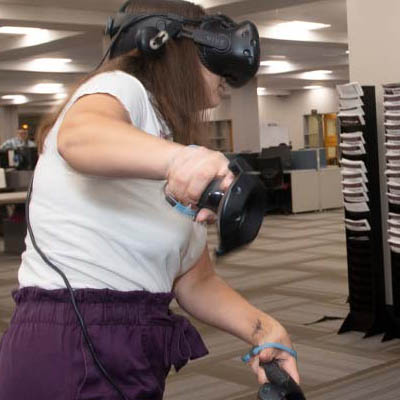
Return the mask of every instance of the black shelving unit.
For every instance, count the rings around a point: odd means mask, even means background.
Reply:
[[[345,218],[357,221],[366,219],[371,227],[369,231],[360,232],[346,229],[349,295],[348,300],[350,309],[349,313],[341,327],[338,333],[342,333],[354,330],[364,332],[366,337],[385,332],[387,313],[385,298],[385,289],[382,230],[379,165],[377,119],[376,112],[375,87],[371,86],[362,87],[364,94],[361,98],[364,103],[363,109],[365,113],[365,125],[347,119],[347,121],[339,117],[341,124],[341,133],[350,133],[362,131],[365,142],[366,155],[346,155],[342,157],[355,161],[363,161],[366,167],[368,180],[367,184],[369,199],[368,203],[369,211],[363,212],[352,212],[345,209]]]
[[[390,340],[396,338],[400,338],[400,254],[391,251],[391,275],[392,279],[393,301],[393,305],[387,305],[387,314],[388,318],[387,327],[383,340],[384,341]]]
[[[391,275],[392,287],[387,289],[392,291],[393,304],[387,306],[387,325],[385,334],[383,340],[385,341],[396,338],[400,338],[400,255],[399,250],[395,251],[391,248],[390,252],[391,270]],[[385,114],[384,118],[385,124],[385,142],[396,142],[400,143],[400,133],[398,137],[392,135],[389,129],[395,129],[400,132],[400,107],[392,106],[384,106]],[[385,95],[394,96],[394,99],[388,101],[400,101],[400,84],[395,84],[393,85],[384,85],[384,89]],[[388,210],[391,215],[397,215],[400,222],[400,204],[393,204],[388,200]],[[398,124],[389,128],[386,124],[391,117],[387,117],[387,112],[391,111],[399,112],[399,115],[394,117],[393,124]],[[386,164],[390,161],[387,157],[386,159]],[[387,134],[391,135],[389,141]],[[387,169],[393,169],[387,165]],[[390,231],[388,236],[390,241]],[[400,164],[398,168],[400,171]],[[396,140],[392,139],[395,137]]]

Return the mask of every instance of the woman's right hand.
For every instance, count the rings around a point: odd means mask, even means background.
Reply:
[[[202,194],[212,180],[217,179],[222,179],[221,186],[222,191],[227,190],[232,183],[234,176],[228,167],[229,161],[222,153],[208,149],[204,147],[191,146],[187,146],[176,151],[169,164],[166,176],[167,181],[166,192],[171,195],[182,204],[187,206],[197,204]],[[201,210],[196,220],[200,222],[212,219],[213,213],[209,210]]]
[[[249,364],[256,375],[260,384],[267,382],[267,378],[264,369],[261,365],[261,363],[267,363],[275,360],[298,384],[300,380],[296,360],[293,356],[286,352],[275,348],[268,348],[261,351],[258,355],[253,357],[249,362]],[[272,322],[269,326],[268,332],[262,333],[260,332],[256,341],[256,345],[261,345],[264,343],[279,343],[289,348],[293,348],[291,340],[286,330],[278,321],[271,319]]]

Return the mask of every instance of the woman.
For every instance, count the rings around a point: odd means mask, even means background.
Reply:
[[[159,57],[149,58],[134,48],[108,62],[83,82],[58,113],[47,121],[39,135],[38,144],[41,154],[35,173],[30,211],[30,219],[35,240],[47,258],[67,276],[99,358],[115,384],[127,399],[162,399],[167,374],[172,364],[178,370],[189,360],[203,356],[208,353],[197,331],[187,320],[171,313],[167,306],[174,296],[181,307],[195,318],[239,337],[250,345],[275,342],[291,348],[291,342],[284,328],[273,318],[252,306],[216,275],[209,257],[204,222],[213,218],[207,210],[200,211],[195,222],[177,212],[165,201],[165,190],[183,204],[196,204],[202,192],[213,178],[222,178],[222,187],[227,189],[233,178],[223,154],[200,147],[188,147],[201,139],[201,110],[216,106],[220,101],[224,80],[204,67],[200,61],[196,47],[189,38],[167,41],[165,52]],[[121,398],[98,370],[88,350],[62,278],[45,263],[28,235],[19,273],[20,289],[13,294],[17,306],[9,329],[3,338],[0,350],[0,399],[114,399]],[[134,14],[142,12],[172,13],[197,20],[205,15],[201,7],[179,0],[132,0],[126,4],[125,11]],[[261,383],[266,379],[258,360],[280,359],[282,366],[298,381],[295,361],[287,352],[267,348],[249,362]]]

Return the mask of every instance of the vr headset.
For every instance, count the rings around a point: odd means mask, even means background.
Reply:
[[[255,25],[248,20],[238,24],[225,15],[215,15],[205,16],[197,20],[187,19],[174,14],[143,13],[132,15],[121,10],[115,17],[109,17],[105,33],[111,38],[112,42],[104,58],[109,54],[111,59],[137,48],[148,57],[155,57],[162,53],[168,40],[173,39],[188,38],[194,41],[198,48],[201,61],[206,68],[215,74],[224,77],[229,85],[236,88],[244,85],[257,73],[260,62],[260,43],[258,31]]]

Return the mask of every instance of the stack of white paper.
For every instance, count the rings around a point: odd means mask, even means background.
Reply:
[[[400,253],[400,214],[393,213],[389,213],[388,226],[389,227],[388,231],[388,235],[389,239],[388,240],[391,250],[397,253]]]
[[[385,134],[386,139],[387,141],[396,142],[400,142],[400,132],[399,130],[397,134],[395,130],[395,133],[393,133],[389,132]]]
[[[365,115],[363,98],[364,94],[362,87],[357,83],[351,83],[346,85],[338,85],[337,89],[339,96],[339,105],[340,109],[338,115],[341,127],[340,140],[341,160],[340,160],[342,179],[342,189],[344,200],[344,204],[346,211],[353,213],[365,213],[370,211],[369,204],[369,198],[367,170],[365,163],[362,158],[367,154],[366,141],[364,135]],[[347,230],[358,231],[369,231],[371,227],[366,219],[360,220],[345,219]],[[387,100],[392,101],[392,97]]]
[[[361,142],[365,145],[365,141],[364,136],[362,131],[356,131],[358,132],[346,133],[340,133],[340,137],[343,143],[350,143],[357,142]]]
[[[364,161],[360,160],[352,160],[344,158],[341,158],[340,162],[343,168],[344,167],[346,169],[351,169],[360,170],[365,173],[367,172],[367,170]]]
[[[353,98],[340,98],[339,101],[339,105],[341,109],[348,109],[358,107],[362,107],[364,104],[361,98],[359,97],[355,97]],[[392,99],[388,99],[388,101],[392,101]]]
[[[359,142],[355,142],[349,143],[344,142],[340,143],[340,147],[342,152],[342,154],[349,155],[361,155],[366,154],[366,151],[364,145],[360,140]]]
[[[344,204],[345,209],[350,212],[359,213],[369,212],[370,210],[367,202],[348,203],[348,202],[345,201]]]
[[[399,104],[400,106],[400,93],[398,94],[386,94],[385,92],[384,97],[384,104],[387,103],[395,104]]]
[[[351,83],[344,85],[338,85],[337,90],[339,94],[339,102],[340,110],[338,114],[341,126],[361,126],[365,125],[365,121],[364,117],[365,113],[363,109],[364,104],[361,98],[364,94],[361,86],[357,83]]]
[[[338,85],[337,86],[337,90],[339,94],[340,98],[340,100],[345,99],[353,99],[362,97],[364,95],[363,90],[360,84],[358,83],[348,83],[350,84]]]
[[[392,181],[396,181],[400,182],[400,170],[390,169],[386,169],[385,174],[387,178],[387,179],[391,179]]]
[[[400,195],[400,181],[397,181],[393,179],[389,179],[387,183],[389,193],[391,194]]]
[[[360,160],[350,160],[342,157],[341,161],[342,171],[341,171],[343,179],[342,182],[344,200],[348,208],[350,203],[367,203],[369,200],[367,184],[368,180],[366,175],[367,171],[364,161]],[[363,212],[366,208],[364,204],[357,212]],[[363,144],[362,146],[365,150]]]
[[[383,85],[385,96],[388,95],[393,95],[391,96],[400,95],[400,83],[396,83],[394,84],[389,84]]]
[[[343,167],[341,170],[341,172],[343,179],[362,179],[363,182],[368,183],[368,179],[366,173],[364,172],[360,169],[348,169]]]
[[[400,212],[392,212],[400,209],[400,84],[393,84],[389,85],[384,85],[384,115],[386,159],[386,167],[385,174],[387,178],[387,196],[390,211],[388,221],[388,239],[389,245],[392,251],[400,254]]]
[[[342,183],[343,189],[350,191],[360,192],[361,190],[365,192],[369,192],[367,186],[365,182],[362,178],[343,178]]]
[[[371,229],[370,225],[367,219],[355,220],[349,219],[345,219],[345,225],[348,230],[353,231],[361,232],[364,231],[370,231]]]
[[[353,133],[341,133],[340,135],[341,141],[340,146],[342,154],[349,155],[359,155],[366,154],[365,145],[365,140],[362,131],[358,131]]]
[[[388,240],[391,250],[396,253],[400,253],[400,238],[397,238],[393,236],[389,236],[389,240]]]

